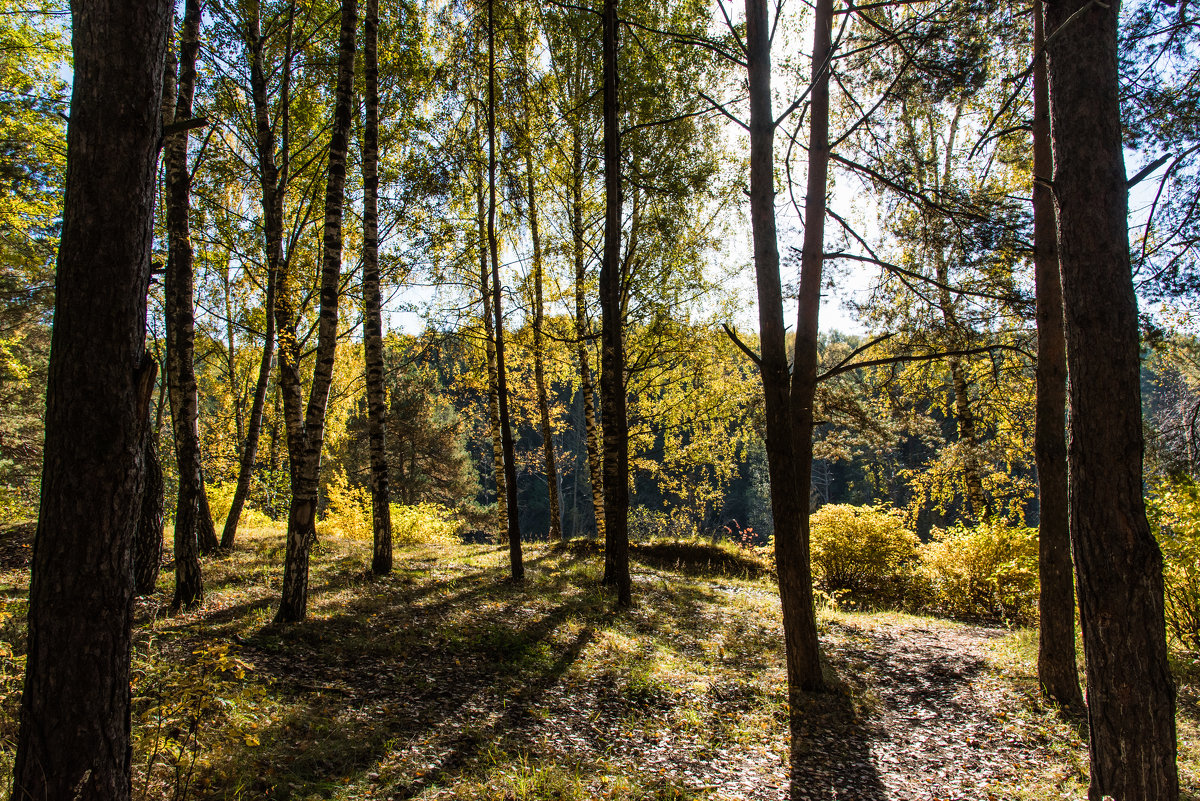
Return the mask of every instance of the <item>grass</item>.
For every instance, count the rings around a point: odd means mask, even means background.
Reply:
[[[172,576],[165,571],[153,596],[138,601],[134,656],[134,799],[405,799],[733,799],[738,776],[786,795],[789,752],[780,612],[768,565],[755,556],[698,542],[635,545],[635,609],[618,614],[599,582],[603,561],[592,544],[526,545],[527,581],[518,587],[507,580],[507,548],[487,545],[416,544],[397,549],[393,574],[376,579],[367,572],[370,542],[326,534],[316,547],[311,564],[309,621],[291,627],[271,624],[282,575],[283,531],[274,525],[241,530],[233,553],[203,561],[207,596],[199,609],[169,616]],[[991,658],[996,677],[1021,689],[1021,708],[1007,711],[1044,741],[1053,754],[1043,773],[1007,788],[1003,797],[1029,801],[1082,797],[1087,765],[1079,728],[1062,720],[1037,697],[1035,634],[1017,631],[999,641]],[[0,785],[11,770],[23,657],[28,569],[0,569]],[[1200,664],[1176,653],[1180,685],[1180,771],[1191,800],[1200,781],[1200,721],[1196,701]],[[825,603],[819,624],[849,639],[901,625],[957,625],[894,612],[850,613]],[[867,719],[879,699],[848,663],[839,663],[842,676],[830,673],[838,704]]]

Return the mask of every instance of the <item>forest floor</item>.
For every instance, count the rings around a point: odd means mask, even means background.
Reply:
[[[526,584],[507,582],[507,549],[493,545],[400,548],[393,576],[377,580],[364,571],[369,542],[324,538],[313,557],[309,622],[284,628],[270,623],[280,584],[283,540],[278,528],[245,533],[233,554],[204,561],[207,600],[188,614],[167,615],[171,578],[165,572],[156,595],[139,601],[134,667],[134,798],[211,799],[766,799],[941,800],[1083,798],[1087,764],[1081,721],[1064,721],[1037,699],[1033,675],[1036,635],[892,613],[861,614],[824,609],[819,617],[829,693],[806,697],[793,749],[788,733],[778,597],[772,585],[738,554],[697,545],[635,548],[633,611],[613,613],[611,596],[598,587],[601,564],[591,547],[526,546]],[[10,766],[21,671],[28,549],[0,532],[0,773]],[[1180,763],[1186,798],[1198,799],[1196,681],[1180,673]]]

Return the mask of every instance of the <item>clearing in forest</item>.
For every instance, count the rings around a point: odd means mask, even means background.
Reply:
[[[401,548],[392,577],[374,580],[363,570],[370,544],[339,538],[324,538],[313,563],[311,620],[298,626],[270,626],[281,574],[282,531],[262,528],[243,537],[235,554],[206,562],[209,596],[197,612],[168,618],[169,570],[158,594],[140,602],[135,659],[135,798],[402,799],[990,799],[1082,797],[1086,755],[1077,731],[1034,700],[1029,673],[1030,635],[895,614],[822,613],[822,636],[834,692],[807,698],[795,751],[789,750],[778,599],[770,579],[735,577],[742,560],[702,546],[679,548],[677,565],[667,544],[645,552],[653,563],[635,563],[635,610],[618,615],[598,585],[601,560],[587,548],[530,547],[526,585],[508,583],[506,548],[482,545]],[[10,542],[3,549],[3,639],[2,768],[11,765],[24,634],[25,550]],[[1186,685],[1181,694],[1181,740],[1195,733],[1195,699]],[[1195,798],[1194,763],[1186,744],[1180,758],[1184,781]]]

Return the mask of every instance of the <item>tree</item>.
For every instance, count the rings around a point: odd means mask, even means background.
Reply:
[[[238,522],[248,494],[257,452],[275,347],[275,307],[280,274],[284,268],[283,231],[285,194],[289,172],[290,128],[290,86],[294,5],[289,5],[285,53],[280,89],[279,116],[282,143],[281,164],[277,166],[275,128],[270,118],[264,60],[265,37],[261,32],[260,3],[248,3],[248,18],[244,23],[244,46],[249,60],[251,100],[254,112],[255,140],[263,216],[263,229],[267,276],[265,296],[263,346],[251,409],[248,417],[234,493],[221,537],[221,548],[230,549],[234,544]]]
[[[384,375],[382,316],[378,246],[379,77],[377,47],[378,23],[378,0],[367,0],[364,27],[364,53],[366,86],[363,155],[364,211],[363,258],[364,346],[371,460],[371,490],[373,517],[373,538],[372,571],[377,575],[386,575],[392,568],[392,554],[388,466],[386,451],[386,425],[387,411]]]
[[[171,3],[114,1],[72,4],[74,67],[64,219],[57,263],[56,297],[47,394],[42,504],[35,538],[28,620],[28,652],[12,797],[120,801],[130,798],[130,653],[133,599],[131,548],[142,491],[143,445],[155,370],[144,346],[164,61],[171,23]]]
[[[167,375],[179,476],[179,493],[176,509],[175,540],[177,553],[188,554],[195,539],[201,553],[211,553],[219,548],[207,502],[202,473],[199,433],[199,400],[195,372],[194,257],[189,224],[191,205],[191,171],[188,164],[189,131],[199,122],[192,119],[201,14],[201,0],[189,0],[185,5],[180,37],[176,102],[170,124],[177,130],[164,138],[165,196],[168,255],[165,274],[167,353]],[[199,564],[190,566],[177,584],[173,607],[190,606],[202,599]]]
[[[604,245],[599,290],[602,314],[601,337],[601,376],[605,541],[605,583],[616,586],[619,606],[627,607],[632,604],[628,549],[629,476],[625,377],[625,358],[622,307],[621,235],[622,231],[622,200],[621,155],[618,80],[618,0],[605,0],[602,17],[603,108],[605,203]]]
[[[300,622],[307,616],[309,554],[316,539],[316,518],[321,457],[324,441],[326,411],[336,355],[339,289],[342,253],[342,218],[353,87],[357,8],[355,0],[342,0],[341,7],[334,111],[328,158],[320,280],[320,308],[314,370],[307,407],[302,409],[302,389],[299,371],[300,353],[292,300],[281,298],[276,310],[280,332],[280,378],[285,407],[292,496],[290,504],[281,602],[274,619],[279,623]]]
[[[175,586],[171,609],[192,607],[204,599],[199,552],[199,533],[202,528],[200,498],[202,486],[198,424],[198,395],[194,370],[194,330],[192,314],[192,253],[188,229],[188,216],[190,175],[186,163],[186,129],[165,142],[165,160],[170,178],[166,194],[169,253],[164,292],[167,363],[166,377],[177,465],[180,475],[174,534]],[[198,47],[199,8],[189,8],[182,27],[180,51],[191,58],[190,89],[178,90],[176,76],[177,60],[173,51],[168,52],[162,102],[162,123],[164,132],[175,123],[179,107],[186,105],[185,119],[189,117],[195,78],[195,52]]]
[[[1075,603],[1069,532],[1067,450],[1065,431],[1066,407],[1066,356],[1052,187],[1052,162],[1049,99],[1044,48],[1042,1],[1034,0],[1034,112],[1032,126],[1033,147],[1034,263],[1037,308],[1038,352],[1036,375],[1036,423],[1035,444],[1039,497],[1039,631],[1038,678],[1046,695],[1064,707],[1081,708],[1083,703],[1076,670],[1074,613]]]
[[[813,404],[816,385],[816,338],[826,194],[825,180],[828,156],[828,70],[832,6],[830,0],[819,0],[814,26],[809,184],[794,371],[789,371],[774,205],[774,135],[777,124],[771,108],[770,32],[766,0],[747,0],[745,52],[750,93],[750,197],[755,269],[759,304],[761,354],[759,364],[764,396],[767,452],[786,651],[790,709],[797,715],[800,691],[822,690],[824,684],[820,668],[809,553],[808,502],[812,460]]]
[[[1132,283],[1127,233],[1128,203],[1122,139],[1117,52],[1118,7],[1077,0],[1053,0],[1045,5],[1056,202],[1068,369],[1070,534],[1074,553],[1086,665],[1092,801],[1112,796],[1123,801],[1170,800],[1178,798],[1174,695],[1165,642],[1161,554],[1146,522],[1142,478],[1143,440],[1141,414],[1137,304]]]
[[[497,408],[500,427],[505,481],[508,541],[509,545],[511,579],[516,582],[523,581],[524,575],[517,495],[514,441],[509,417],[501,286],[499,275],[496,223],[497,204],[496,189],[497,150],[496,145],[496,100],[494,0],[487,1],[488,90],[487,116],[488,136],[488,208],[487,235],[491,266],[492,311],[494,318]]]

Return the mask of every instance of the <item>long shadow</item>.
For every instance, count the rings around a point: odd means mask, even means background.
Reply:
[[[793,713],[791,724],[791,745],[789,757],[789,801],[846,801],[890,801],[871,754],[870,744],[879,735],[858,714],[849,698],[842,692],[833,692],[806,695]]]
[[[464,635],[451,644],[437,640],[439,629],[462,629],[442,619],[443,604],[470,610],[466,598],[480,591],[473,587],[430,606],[412,606],[398,593],[381,611],[378,598],[351,602],[341,614],[282,630],[270,627],[245,641],[246,653],[290,695],[301,702],[298,713],[263,732],[263,748],[241,755],[259,765],[264,775],[250,782],[252,791],[273,797],[300,797],[332,788],[342,776],[361,775],[398,750],[398,742],[436,742],[438,775],[447,776],[464,768],[488,741],[509,731],[581,654],[592,636],[590,626],[566,645],[551,636],[571,616],[591,617],[599,612],[595,594],[578,594],[523,626],[518,615],[527,600],[517,588],[497,599],[501,602],[469,619]],[[396,642],[400,651],[366,649],[360,654],[345,651],[351,639],[373,637]],[[406,774],[400,798],[419,790],[422,783]],[[281,764],[287,767],[286,780],[273,785],[269,773]],[[487,724],[498,703],[506,703],[504,715]],[[259,660],[252,651],[270,645]],[[373,609],[377,623],[366,621]],[[337,648],[320,647],[337,642]]]

